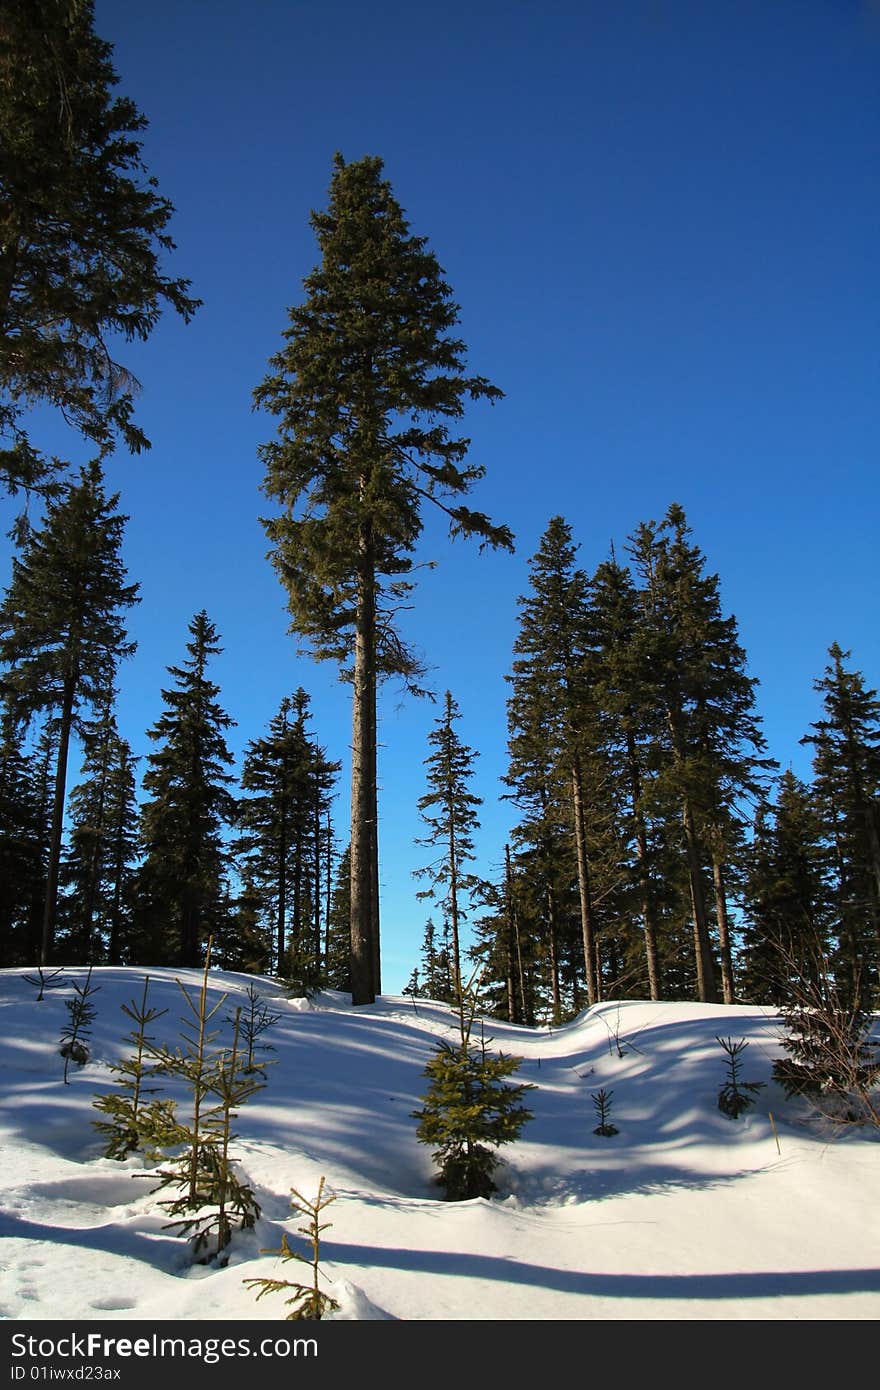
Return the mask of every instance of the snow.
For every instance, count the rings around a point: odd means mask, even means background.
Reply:
[[[486,1020],[491,1045],[524,1059],[518,1078],[536,1085],[525,1100],[534,1115],[516,1144],[505,1147],[494,1199],[447,1204],[434,1182],[431,1154],[414,1136],[426,1062],[440,1039],[456,1037],[456,1017],[444,1004],[390,997],[356,1010],[341,993],[289,1000],[276,981],[256,980],[281,1018],[266,1037],[276,1048],[265,1088],[240,1111],[233,1151],[263,1210],[255,1231],[235,1233],[226,1266],[193,1264],[189,1245],[169,1231],[144,1158],[133,1155],[123,1162],[105,1159],[92,1102],[115,1084],[108,1066],[131,1052],[124,1040],[132,1025],[120,1006],[142,996],[144,970],[96,968],[91,1060],[64,1083],[58,1040],[74,981],[84,981],[85,970],[74,966],[40,1004],[24,970],[0,971],[0,1160],[2,1164],[0,1317],[15,1320],[278,1320],[286,1310],[278,1293],[257,1300],[243,1279],[308,1275],[268,1254],[287,1231],[292,1247],[305,1251],[289,1189],[314,1197],[322,1174],[336,1199],[324,1214],[323,1288],[339,1302],[338,1320],[869,1319],[880,1317],[880,1134],[869,1128],[829,1128],[771,1082],[772,1061],[781,1054],[779,1021],[771,1008],[629,1001],[597,1005],[563,1028],[528,1029]],[[726,1064],[717,1036],[747,1038],[742,1079],[767,1083],[747,1115],[732,1121],[716,1108]],[[151,969],[150,1003],[169,1011],[151,1030],[174,1044],[185,1009],[176,979],[197,990],[200,971]],[[227,993],[217,1024],[240,1002],[253,977],[213,971],[210,1002]],[[598,1137],[591,1094],[611,1090],[616,1137]]]

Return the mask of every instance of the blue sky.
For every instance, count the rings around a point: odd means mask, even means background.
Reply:
[[[679,500],[741,629],[772,754],[806,774],[809,754],[797,742],[820,711],[812,686],[837,640],[874,686],[880,682],[876,604],[880,7],[865,0],[714,0],[563,0],[541,4],[476,0],[433,6],[254,0],[97,0],[96,31],[113,43],[122,89],[149,116],[145,160],[175,207],[173,273],[189,276],[205,305],[189,327],[170,320],[122,357],[143,383],[138,415],[154,444],[149,456],[113,459],[107,475],[129,517],[125,558],[144,596],[130,626],[140,650],[122,671],[121,727],[140,753],[160,708],[166,666],[182,659],[188,621],[203,606],[218,626],[226,649],[214,668],[241,752],[298,684],[312,693],[315,731],[333,756],[349,761],[349,696],[331,668],[297,654],[262,532],[258,444],[272,436],[273,420],[251,412],[251,399],[317,253],[307,214],[325,204],[333,154],[379,154],[414,232],[427,236],[455,293],[471,368],[505,390],[504,401],[468,411],[471,459],[487,469],[472,502],[516,532],[515,556],[447,542],[439,518],[427,517],[421,558],[439,563],[423,574],[407,624],[430,664],[437,694],[449,687],[462,709],[461,736],[480,753],[477,792],[484,797],[481,870],[499,865],[512,811],[499,797],[506,759],[505,682],[529,560],[551,515],[568,519],[590,571],[641,522]],[[380,705],[381,863],[385,989],[399,990],[417,959],[426,911],[414,898],[427,735],[440,709],[387,689]],[[79,462],[86,451],[47,424],[45,445]],[[347,779],[336,812],[346,836]]]

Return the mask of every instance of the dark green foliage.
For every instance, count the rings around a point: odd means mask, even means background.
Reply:
[[[413,236],[375,155],[350,164],[336,154],[327,211],[311,214],[322,261],[305,279],[304,303],[290,308],[283,349],[271,359],[270,373],[254,394],[257,403],[278,418],[278,437],[259,450],[266,469],[264,489],[281,511],[265,523],[277,571],[288,594],[293,629],[307,640],[318,657],[335,659],[353,679],[352,858],[352,989],[355,1004],[370,1003],[380,989],[376,753],[376,689],[382,675],[396,675],[416,689],[424,667],[401,633],[398,615],[409,589],[424,502],[434,503],[449,516],[451,535],[476,535],[483,544],[512,548],[511,532],[460,502],[482,476],[483,468],[465,464],[468,440],[450,433],[449,423],[462,419],[465,400],[496,399],[502,394],[484,378],[465,375],[465,343],[451,335],[459,311],[425,238]]]
[[[147,735],[158,747],[149,756],[143,783],[149,798],[143,805],[141,825],[144,859],[138,878],[140,956],[185,965],[199,965],[203,941],[226,914],[224,871],[227,857],[222,838],[223,826],[234,821],[235,802],[228,788],[232,779],[225,770],[233,761],[223,735],[234,722],[217,703],[218,688],[205,674],[209,658],[221,652],[216,628],[203,610],[192,619],[184,666],[168,668],[177,685],[161,693],[167,709]]]
[[[444,928],[439,938],[432,919],[426,921],[421,952],[421,980],[419,992],[422,997],[453,1004],[456,1000],[450,956],[450,936],[448,925],[444,920]]]
[[[641,524],[631,541],[631,552],[640,581],[641,621],[640,657],[651,674],[653,712],[649,720],[652,748],[650,759],[652,812],[663,814],[670,834],[678,823],[677,841],[692,911],[698,998],[705,1001],[715,1000],[718,963],[725,1002],[734,1001],[733,946],[727,914],[726,874],[742,827],[742,800],[762,794],[765,771],[775,765],[763,756],[765,744],[755,709],[755,680],[748,676],[735,618],[723,616],[718,576],[706,573],[706,558],[693,542],[682,507],[671,505],[662,523]],[[713,898],[718,936],[718,962],[713,947],[710,907]]]
[[[324,973],[326,987],[346,992],[351,991],[350,908],[350,889],[351,875],[350,852],[347,846],[340,856],[326,908],[325,926]]]
[[[167,279],[159,261],[174,245],[166,231],[173,209],[148,175],[141,156],[141,136],[147,122],[130,99],[113,95],[118,78],[112,64],[112,47],[94,33],[94,7],[90,0],[17,0],[4,4],[0,21],[0,126],[4,133],[0,168],[0,444],[0,477],[13,487],[42,486],[54,469],[30,444],[22,421],[29,407],[40,402],[56,407],[73,427],[108,453],[118,435],[134,453],[149,445],[132,414],[137,382],[112,356],[115,342],[147,339],[167,305],[188,321],[199,302],[188,297],[188,281]]]
[[[846,1002],[857,1008],[866,1007],[880,991],[880,702],[876,691],[868,688],[861,673],[848,667],[849,654],[835,644],[829,649],[830,662],[815,688],[823,700],[823,715],[803,742],[814,747],[814,795],[822,818],[826,840],[833,854],[838,944],[837,972],[839,989]]]
[[[745,998],[761,1003],[785,1005],[800,981],[816,979],[823,962],[830,958],[837,923],[832,850],[826,840],[820,804],[812,789],[800,782],[790,770],[782,776],[775,805],[760,807],[749,853],[744,895],[748,918],[743,934],[741,989]]]
[[[83,470],[78,484],[66,484],[59,497],[49,502],[43,526],[30,532],[19,557],[14,559],[12,581],[0,611],[0,662],[5,665],[0,684],[8,712],[16,722],[27,722],[37,711],[55,711],[60,724],[45,898],[41,958],[48,962],[53,944],[69,741],[83,705],[102,710],[107,706],[119,660],[132,654],[136,645],[128,641],[119,610],[138,602],[137,585],[126,585],[121,547],[125,518],[114,513],[118,497],[105,498],[100,468],[95,463]]]
[[[757,1094],[763,1087],[765,1083],[744,1082],[740,1075],[743,1054],[749,1043],[744,1039],[735,1042],[732,1038],[715,1037],[717,1041],[724,1051],[727,1059],[728,1074],[718,1093],[718,1108],[731,1118],[736,1119],[753,1105]]]
[[[90,1052],[88,1045],[92,1025],[97,1014],[97,1008],[91,1001],[91,996],[100,990],[100,986],[93,986],[91,982],[92,970],[90,965],[83,985],[73,982],[74,998],[64,1002],[69,1016],[67,1023],[62,1027],[60,1053],[65,1058],[64,1083],[69,1084],[69,1067],[72,1060],[77,1066],[83,1066],[89,1060]]]
[[[278,973],[285,973],[291,948],[295,958],[294,970],[317,978],[321,973],[323,951],[321,908],[327,835],[325,829],[339,764],[330,762],[323,748],[306,732],[310,697],[300,688],[291,699],[286,698],[270,724],[268,735],[247,745],[240,784],[247,795],[238,802],[238,824],[241,834],[236,847],[248,881],[258,895],[263,920],[276,939],[275,961]]]
[[[0,721],[0,966],[27,964],[38,958],[40,941],[39,923],[34,921],[35,905],[41,904],[45,889],[46,850],[49,830],[42,790],[44,761],[37,750],[27,751],[19,730],[9,718]]]
[[[175,1119],[173,1102],[155,1098],[156,1087],[149,1084],[150,1079],[157,1075],[158,1069],[152,1058],[155,1050],[154,1038],[145,1030],[168,1010],[147,1006],[149,976],[145,976],[141,1001],[134,1000],[120,1007],[135,1026],[126,1038],[134,1048],[133,1054],[123,1062],[110,1067],[120,1089],[93,1102],[95,1108],[109,1118],[91,1122],[106,1139],[105,1157],[123,1160],[133,1151],[143,1152],[148,1159],[155,1161],[163,1151],[183,1142],[183,1134]]]
[[[613,1137],[619,1133],[618,1129],[609,1119],[614,1093],[603,1088],[595,1093],[591,1093],[591,1098],[596,1112],[596,1116],[599,1122],[593,1132],[603,1137]]]
[[[225,993],[208,1008],[208,981],[212,943],[209,938],[201,987],[195,996],[178,980],[188,1011],[181,1028],[183,1047],[151,1049],[161,1071],[187,1082],[192,1094],[191,1123],[177,1125],[175,1143],[180,1151],[153,1176],[158,1178],[156,1192],[175,1187],[177,1194],[159,1203],[173,1219],[167,1225],[192,1242],[195,1255],[207,1250],[204,1260],[221,1256],[235,1228],[252,1228],[261,1212],[252,1190],[235,1173],[230,1147],[236,1137],[231,1128],[238,1108],[263,1087],[263,1081],[246,1072],[240,1047],[240,1009],[235,1014],[231,1048],[213,1050],[216,1032],[208,1032],[208,1025],[226,999]]]
[[[530,592],[518,600],[520,612],[507,709],[510,761],[507,779],[512,799],[525,815],[512,834],[516,847],[530,858],[535,887],[535,905],[544,900],[544,928],[554,1022],[562,1018],[561,982],[565,959],[581,948],[580,968],[590,1004],[601,998],[593,861],[600,852],[600,823],[607,810],[603,803],[606,779],[601,768],[600,739],[586,675],[588,585],[585,573],[575,566],[576,550],[568,524],[559,516],[552,518],[530,563]],[[571,912],[562,905],[570,896]]]
[[[66,959],[74,961],[104,960],[119,965],[127,946],[133,864],[136,855],[138,814],[135,797],[135,760],[128,742],[119,736],[114,715],[109,707],[99,720],[81,730],[85,753],[82,768],[82,780],[71,792],[69,800],[70,827],[69,846],[61,870],[62,899],[59,944]]]
[[[492,1178],[500,1159],[495,1149],[516,1139],[531,1114],[520,1101],[531,1084],[509,1085],[507,1079],[519,1069],[521,1058],[490,1053],[485,1042],[477,1049],[466,1031],[460,1045],[442,1042],[424,1070],[431,1084],[423,1098],[423,1109],[412,1113],[419,1122],[416,1134],[420,1142],[433,1146],[433,1156],[439,1167],[438,1181],[445,1189],[447,1200],[457,1201],[490,1196],[496,1189]]]
[[[319,1281],[322,1233],[333,1224],[319,1221],[321,1213],[335,1198],[335,1194],[324,1195],[325,1178],[322,1174],[315,1199],[311,1201],[303,1196],[295,1189],[291,1189],[293,1210],[309,1218],[307,1224],[298,1228],[298,1232],[307,1238],[311,1246],[311,1260],[290,1248],[286,1232],[282,1234],[279,1250],[265,1250],[260,1253],[276,1255],[286,1262],[292,1260],[311,1265],[312,1281],[310,1285],[280,1279],[252,1278],[244,1280],[244,1284],[259,1288],[257,1302],[268,1293],[292,1291],[284,1303],[292,1308],[285,1320],[320,1320],[328,1313],[338,1309],[338,1303],[319,1288]]]
[[[811,977],[793,978],[788,1002],[782,1011],[785,1028],[782,1040],[787,1056],[774,1063],[773,1076],[790,1096],[804,1096],[825,1118],[844,1123],[868,1121],[880,1128],[880,1107],[873,1093],[880,1078],[880,1056],[872,1034],[873,1018],[858,1002],[852,1003],[848,979],[842,988],[836,984],[827,961],[818,960]]]
[[[429,887],[416,896],[438,900],[450,925],[451,965],[453,999],[457,1004],[461,991],[461,927],[467,916],[469,903],[483,890],[482,880],[467,871],[466,865],[475,859],[473,833],[480,828],[476,810],[482,800],[470,791],[476,755],[460,738],[455,727],[461,716],[456,702],[447,690],[442,714],[427,739],[433,750],[426,760],[428,791],[419,799],[418,808],[429,833],[416,843],[437,850],[437,857],[427,866],[415,871],[416,878],[429,880]]]

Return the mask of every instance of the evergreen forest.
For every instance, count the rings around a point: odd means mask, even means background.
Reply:
[[[417,700],[430,686],[428,664],[399,615],[417,606],[423,532],[429,524],[487,552],[513,552],[513,531],[471,497],[486,473],[467,437],[469,410],[502,401],[501,387],[471,369],[453,290],[427,238],[413,232],[378,155],[332,159],[326,205],[312,214],[314,256],[261,382],[247,383],[261,422],[265,537],[295,642],[336,670],[351,694],[351,745],[328,747],[307,680],[262,714],[237,768],[228,737],[239,722],[214,674],[225,643],[207,604],[181,632],[169,632],[161,715],[136,741],[121,736],[116,706],[134,648],[129,616],[146,595],[122,558],[127,519],[110,479],[115,450],[140,454],[151,445],[136,417],[138,386],[123,360],[127,343],[147,344],[163,315],[188,323],[201,309],[189,281],[167,276],[172,208],[145,166],[142,113],[116,90],[112,48],[95,33],[92,4],[37,0],[3,9],[0,116],[9,138],[0,175],[0,482],[15,549],[0,605],[0,966],[202,965],[209,939],[216,967],[279,976],[305,992],[332,987],[365,1006],[382,993],[380,866],[381,759],[376,700],[389,681]],[[517,604],[517,631],[506,674],[506,772],[500,786],[479,780],[480,749],[467,742],[470,690],[448,690],[435,700],[424,752],[424,793],[412,809],[412,839],[421,862],[413,892],[409,994],[456,1004],[477,988],[481,1009],[514,1024],[560,1023],[611,998],[794,1005],[819,988],[853,1018],[880,1005],[880,699],[851,653],[827,633],[827,664],[814,674],[819,716],[801,735],[813,763],[809,781],[785,768],[792,750],[769,747],[762,729],[759,686],[718,574],[687,519],[686,500],[671,497],[659,518],[621,517],[617,547],[586,555],[579,516],[549,515]],[[59,459],[40,440],[41,411],[57,411],[94,456],[81,468]],[[510,833],[493,877],[480,846],[480,812],[490,798],[506,807]]]

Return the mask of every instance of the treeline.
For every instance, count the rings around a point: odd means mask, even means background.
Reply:
[[[306,982],[316,978],[344,989],[348,980],[348,922],[344,863],[334,839],[331,809],[338,770],[310,728],[309,696],[301,688],[283,700],[263,736],[248,743],[237,789],[225,735],[234,722],[219,702],[220,688],[210,679],[210,661],[221,652],[219,633],[204,610],[193,617],[182,664],[171,666],[161,716],[146,735],[153,750],[140,760],[118,730],[114,711],[119,665],[135,649],[126,632],[123,612],[138,601],[137,585],[128,584],[120,554],[125,519],[116,512],[118,496],[106,496],[100,466],[92,464],[48,502],[43,523],[29,532],[16,557],[0,618],[0,966],[48,962],[199,965],[206,937],[213,936],[215,962],[227,968],[278,972]],[[83,749],[80,780],[67,792],[72,745]],[[143,763],[141,795],[138,791],[138,763]]]
[[[813,781],[807,786],[769,757],[736,620],[723,611],[718,576],[710,572],[680,506],[673,505],[660,523],[642,523],[629,540],[626,564],[613,554],[590,575],[578,566],[571,528],[561,516],[552,519],[530,564],[530,591],[522,597],[507,706],[509,760],[505,793],[518,813],[497,883],[478,883],[465,875],[477,824],[470,780],[474,754],[455,732],[458,708],[447,696],[443,805],[444,891],[437,895],[442,925],[430,918],[408,993],[455,999],[462,978],[460,923],[468,915],[476,928],[469,966],[481,979],[484,1002],[512,1022],[559,1021],[604,998],[685,998],[782,1004],[819,979],[856,1012],[877,1000],[880,938],[880,701],[836,644],[817,686],[824,713],[801,740],[813,748]],[[430,786],[438,790],[436,753],[427,763]]]

